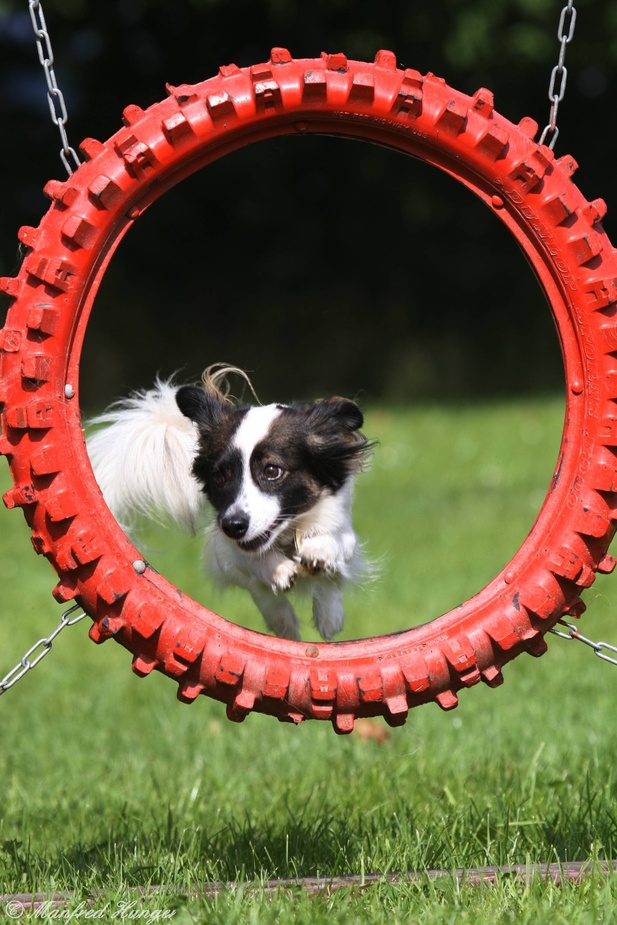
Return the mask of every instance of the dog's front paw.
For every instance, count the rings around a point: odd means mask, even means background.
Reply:
[[[332,577],[340,571],[341,564],[339,560],[338,550],[329,538],[319,537],[311,537],[303,540],[298,549],[297,561],[301,571],[305,575],[310,576],[323,575],[327,577]]]
[[[271,585],[274,592],[285,592],[290,590],[294,586],[298,571],[298,567],[297,563],[291,560],[284,560],[278,564],[273,571]]]

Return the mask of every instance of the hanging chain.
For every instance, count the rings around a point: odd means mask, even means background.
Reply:
[[[572,0],[567,3],[561,11],[557,34],[560,45],[558,62],[552,71],[549,83],[548,97],[551,103],[549,121],[543,130],[540,139],[540,144],[544,144],[549,132],[551,136],[548,146],[553,149],[559,134],[559,129],[557,125],[557,117],[559,105],[564,97],[567,79],[567,69],[564,64],[567,44],[573,39],[577,13]]]
[[[20,680],[24,675],[37,666],[42,659],[48,654],[52,647],[53,642],[62,630],[81,621],[87,615],[82,611],[75,617],[70,616],[81,609],[76,605],[63,613],[59,624],[48,637],[39,640],[24,654],[20,661],[0,682],[0,696]]]
[[[39,59],[40,63],[44,70],[48,91],[48,100],[52,122],[58,127],[62,143],[60,157],[69,177],[81,163],[76,151],[70,146],[66,130],[66,125],[68,118],[64,97],[57,83],[54,68],[54,58],[49,35],[47,31],[44,15],[39,0],[29,0],[29,10],[36,41]]]
[[[588,638],[580,634],[576,626],[564,620],[560,620],[559,625],[567,627],[569,632],[562,632],[554,628],[549,631],[562,638],[569,640],[576,640],[592,648],[596,656],[612,664],[617,666],[617,659],[605,654],[604,650],[608,650],[617,654],[617,647],[601,641],[595,642]]]

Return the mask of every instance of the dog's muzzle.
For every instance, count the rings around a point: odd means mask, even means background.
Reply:
[[[272,534],[272,530],[268,530],[256,537],[252,540],[248,541],[237,540],[238,545],[244,552],[255,552],[267,545],[271,538]]]

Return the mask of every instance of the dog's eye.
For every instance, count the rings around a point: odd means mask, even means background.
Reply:
[[[218,470],[213,473],[213,481],[216,487],[220,489],[224,487],[227,481],[227,474],[225,470]]]
[[[264,478],[268,481],[275,481],[281,478],[283,474],[283,469],[279,466],[273,463],[269,463],[264,466],[263,472]]]

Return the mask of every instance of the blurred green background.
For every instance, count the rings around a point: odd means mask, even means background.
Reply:
[[[562,364],[552,320],[531,270],[507,231],[467,190],[423,163],[371,145],[310,136],[262,142],[218,161],[160,199],[132,230],[114,258],[99,293],[83,356],[82,403],[88,410],[177,369],[194,379],[207,364],[223,359],[249,369],[261,399],[289,399],[335,392],[357,396],[364,403],[561,392]],[[296,57],[315,56],[324,50],[372,60],[379,47],[394,50],[401,65],[435,73],[468,94],[485,85],[495,92],[497,110],[514,122],[529,114],[543,127],[548,118],[548,79],[557,59],[560,0],[437,0],[433,2],[346,0],[191,0],[89,3],[84,0],[46,0],[43,6],[54,47],[58,80],[68,103],[70,140],[76,145],[83,137],[107,138],[119,128],[122,109],[131,102],[145,107],[165,96],[164,85],[204,80],[230,61],[242,66],[268,59],[270,46],[287,46]],[[20,263],[15,234],[21,224],[36,224],[48,205],[41,192],[48,178],[63,178],[57,134],[50,121],[44,80],[36,53],[27,3],[0,0],[0,94],[2,194],[0,213],[0,275],[12,275]],[[575,179],[588,199],[603,197],[610,207],[605,226],[610,235],[615,189],[610,140],[617,59],[617,4],[579,0],[575,37],[567,51],[568,83],[559,116],[558,154],[571,154],[582,165]]]

